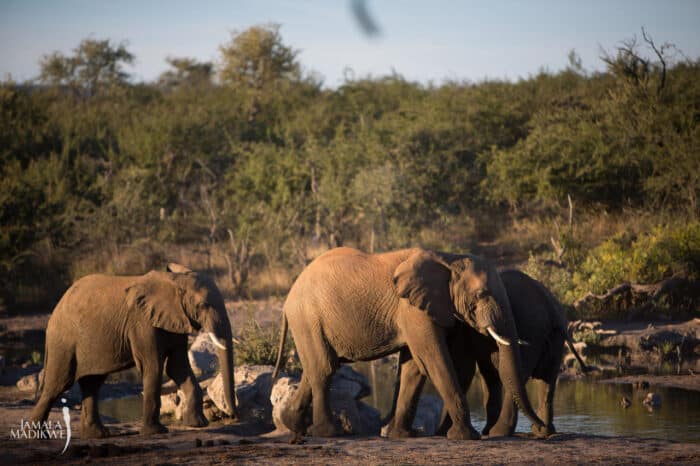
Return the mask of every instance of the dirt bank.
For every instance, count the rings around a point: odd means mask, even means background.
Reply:
[[[599,381],[602,383],[617,383],[639,385],[643,384],[644,382],[648,383],[650,387],[662,387],[677,388],[689,390],[700,391],[700,374],[694,374],[692,375],[667,375],[663,376],[645,375],[635,375],[611,378]]]
[[[700,444],[678,443],[660,440],[625,437],[601,437],[568,433],[558,434],[544,441],[530,438],[524,435],[512,438],[487,439],[480,441],[450,441],[440,437],[415,438],[397,441],[376,437],[325,439],[308,439],[304,444],[290,444],[286,436],[268,436],[246,437],[235,434],[235,426],[214,426],[203,430],[181,430],[148,438],[127,434],[101,441],[74,441],[63,456],[57,455],[63,446],[61,441],[37,441],[5,440],[0,443],[0,463],[5,464],[43,463],[62,464],[82,464],[86,462],[115,463],[126,465],[165,464],[272,464],[276,465],[299,464],[529,464],[535,462],[549,464],[696,464],[700,455]]]

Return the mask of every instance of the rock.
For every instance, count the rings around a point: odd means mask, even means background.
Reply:
[[[645,285],[624,283],[609,290],[605,293],[598,295],[591,293],[576,301],[573,305],[579,315],[589,319],[632,320],[641,318],[645,319],[656,317],[662,314],[668,317],[678,319],[693,315],[700,301],[700,281],[687,279],[682,277],[672,277],[656,283]],[[671,316],[665,315],[669,310],[673,310]]]
[[[653,408],[660,407],[661,405],[661,399],[660,395],[656,394],[657,393],[650,392],[643,401],[643,405],[644,404],[649,407]]]
[[[238,393],[239,386],[242,388],[248,385],[252,385],[255,389],[255,395],[252,399],[259,404],[269,404],[269,397],[272,387],[272,374],[274,367],[270,365],[244,365],[235,368],[234,373],[234,378],[237,394],[237,399],[241,399]]]
[[[218,360],[216,354],[216,349],[208,335],[204,332],[198,334],[190,347],[188,354],[189,362],[196,377],[204,377],[212,375],[216,372],[218,365]]]
[[[375,435],[379,433],[381,426],[381,418],[378,411],[358,400],[371,392],[366,378],[348,366],[344,366],[336,372],[331,382],[330,393],[330,406],[337,429],[344,434]],[[271,390],[270,401],[273,407],[272,412],[272,420],[277,429],[284,432],[290,432],[281,420],[280,415],[298,389],[300,381],[295,377],[280,377]]]
[[[234,375],[236,403],[239,413],[243,418],[252,418],[269,421],[272,413],[272,405],[270,401],[271,383],[271,377],[273,366],[256,365],[246,366],[235,367]],[[223,378],[220,373],[209,382],[205,381],[208,385],[205,392],[219,411],[229,412],[229,408],[224,398]]]
[[[272,419],[273,423],[279,430],[289,432],[289,430],[282,421],[280,416],[283,408],[287,406],[291,398],[296,392],[298,389],[299,379],[290,377],[280,377],[275,383],[272,389],[270,397],[270,401],[273,407],[272,412]]]
[[[412,427],[415,431],[420,433],[425,436],[433,436],[439,427],[441,419],[443,404],[442,398],[431,395],[422,395],[419,400],[415,418]]]
[[[356,400],[368,396],[371,392],[371,388],[367,379],[365,376],[355,371],[349,365],[343,365],[333,376],[331,383],[331,398],[346,398]]]
[[[182,413],[184,405],[183,401],[184,399],[184,393],[178,390],[177,392],[172,393],[161,396],[161,405],[160,414],[171,414],[178,420],[182,419]]]
[[[20,391],[31,392],[36,392],[38,388],[39,384],[39,376],[38,372],[33,374],[30,374],[22,377],[17,381],[16,386]]]
[[[434,436],[440,425],[443,403],[441,398],[431,395],[421,395],[418,404],[415,417],[412,426],[414,431],[422,436]],[[381,428],[381,436],[386,438],[387,432],[388,424]]]

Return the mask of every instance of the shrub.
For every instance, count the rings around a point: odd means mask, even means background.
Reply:
[[[674,227],[658,226],[650,232],[635,238],[623,233],[611,238],[589,252],[586,258],[573,276],[574,293],[577,297],[584,296],[587,292],[602,293],[621,283],[653,283],[674,275],[680,275],[695,279],[700,278],[700,222],[696,221],[688,224]]]

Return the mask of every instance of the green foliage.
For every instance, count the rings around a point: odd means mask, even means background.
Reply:
[[[593,329],[585,328],[584,330],[578,331],[573,332],[572,337],[573,342],[583,342],[589,345],[597,345],[601,340],[600,334],[596,333]]]
[[[113,44],[108,40],[84,39],[74,51],[73,56],[66,56],[59,52],[54,52],[43,57],[40,62],[40,80],[44,83],[52,85],[65,85],[82,89],[92,95],[100,86],[126,83],[129,75],[123,71],[123,65],[132,63],[135,57],[127,49],[125,43]]]
[[[653,283],[676,274],[696,279],[700,277],[700,222],[696,221],[691,223],[675,227],[667,227],[659,226],[647,234],[643,234],[636,238],[632,238],[627,235],[619,235],[604,242],[599,246],[590,251],[580,268],[573,276],[574,291],[579,297],[588,292],[602,293],[616,285],[624,282],[639,283]]]
[[[278,80],[291,78],[296,79],[299,75],[299,65],[296,61],[296,56],[298,52],[283,43],[279,30],[280,26],[275,24],[260,26],[254,26],[242,32],[233,32],[231,42],[220,47],[223,63],[220,73],[223,82],[245,87],[260,89]]]
[[[242,328],[239,336],[234,348],[235,359],[234,364],[237,366],[246,364],[269,365],[274,365],[276,361],[279,342],[279,326],[275,324],[262,327],[251,313],[248,323]],[[293,340],[288,336],[283,353],[285,357],[293,347]]]
[[[611,211],[627,205],[653,212],[661,209],[694,218],[698,216],[699,175],[700,63],[691,59],[661,67],[658,60],[645,59],[636,48],[608,59],[607,72],[588,75],[573,54],[568,70],[541,74],[515,82],[491,81],[423,86],[394,75],[373,79],[348,79],[336,89],[323,89],[315,76],[304,74],[295,49],[284,43],[276,24],[239,31],[221,47],[217,82],[213,65],[186,58],[169,58],[169,69],[154,83],[131,84],[124,68],[135,59],[124,44],[86,38],[68,55],[55,53],[42,58],[40,84],[0,83],[0,272],[8,277],[8,290],[15,295],[37,288],[37,276],[56,281],[58,290],[78,274],[99,268],[134,273],[153,261],[144,239],[164,247],[195,244],[209,266],[224,253],[238,267],[299,269],[320,249],[345,244],[378,251],[420,244],[443,249],[466,249],[478,243],[477,235],[494,236],[502,226],[486,218],[487,202],[511,207],[555,206],[570,193],[579,206],[594,206]],[[582,231],[562,231],[553,236],[564,250],[558,270],[543,267],[539,256],[530,260],[531,272],[551,284],[559,298],[570,303],[573,290],[604,287],[630,269],[613,243],[587,258]],[[681,270],[697,273],[693,234],[668,239],[674,246],[645,245],[654,258],[640,259],[635,278],[646,279]],[[115,258],[130,247],[145,257],[117,264]],[[81,255],[95,255],[95,262],[81,263]]]

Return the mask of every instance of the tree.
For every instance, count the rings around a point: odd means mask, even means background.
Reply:
[[[67,56],[57,51],[44,56],[40,61],[40,73],[39,80],[43,83],[51,85],[65,85],[80,89],[89,95],[93,95],[101,86],[124,84],[130,76],[123,70],[123,66],[133,63],[135,57],[127,49],[125,43],[113,44],[110,40],[84,39],[73,51],[73,56]]]
[[[166,60],[172,68],[161,74],[157,82],[165,88],[170,89],[186,86],[195,86],[206,83],[211,83],[213,67],[212,62],[200,62],[192,58],[180,58],[168,57]]]
[[[274,82],[284,79],[297,80],[300,75],[300,66],[296,59],[298,51],[283,44],[278,24],[254,26],[242,32],[233,32],[230,42],[220,47],[220,51],[222,55],[222,64],[220,75],[223,82],[254,89],[260,89]]]

